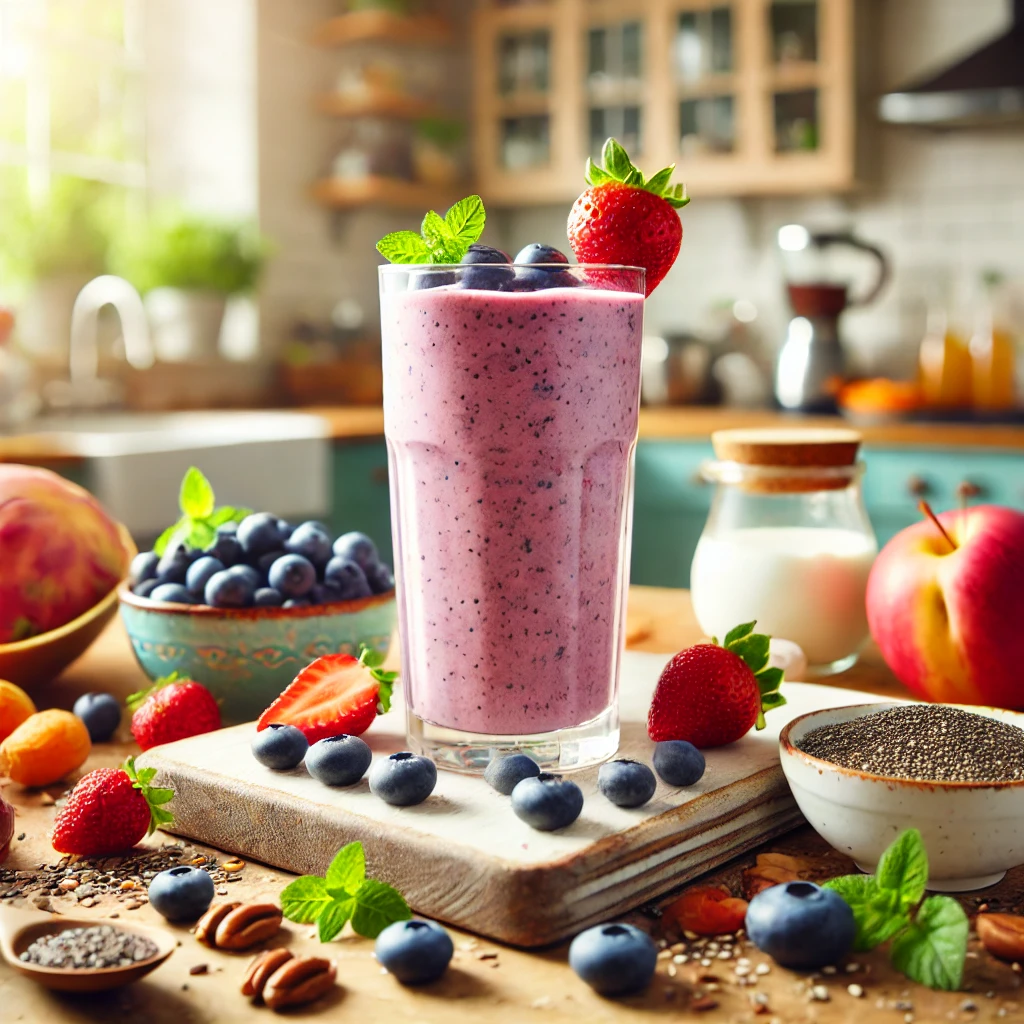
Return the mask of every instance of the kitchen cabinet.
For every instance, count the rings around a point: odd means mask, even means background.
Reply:
[[[775,194],[848,189],[854,184],[854,69],[853,0],[540,0],[516,4],[485,0],[476,11],[472,33],[474,80],[474,157],[478,188],[491,204],[520,205],[571,201],[581,190],[585,157],[598,155],[606,136],[616,136],[648,172],[674,162],[692,194]]]
[[[393,553],[390,526],[390,507],[387,452],[384,438],[377,437],[337,442],[334,446],[332,464],[332,504],[329,524],[334,535],[354,530],[364,532],[374,539],[382,560],[393,565]]]

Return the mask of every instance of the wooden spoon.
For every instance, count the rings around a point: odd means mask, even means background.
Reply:
[[[68,992],[97,992],[122,986],[136,981],[163,963],[176,948],[177,939],[173,934],[155,928],[99,918],[73,919],[60,915],[26,911],[4,906],[0,908],[0,950],[14,970],[48,988]],[[38,938],[77,927],[87,927],[108,925],[118,930],[147,938],[157,946],[157,952],[149,958],[123,967],[97,968],[58,968],[41,966],[21,960],[20,955]]]

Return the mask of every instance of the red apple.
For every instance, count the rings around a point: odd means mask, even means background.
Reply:
[[[871,633],[889,667],[914,694],[928,701],[985,705],[1024,710],[1024,627],[1024,514],[1002,506],[979,506],[960,511],[949,511],[902,530],[882,549],[870,573],[867,590],[867,613]]]

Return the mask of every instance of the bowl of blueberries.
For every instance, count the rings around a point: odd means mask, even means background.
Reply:
[[[332,540],[328,527],[316,520],[293,525],[269,513],[253,513],[240,521],[220,524],[212,542],[201,550],[179,545],[160,554],[149,550],[134,557],[128,579],[119,588],[120,612],[139,664],[153,680],[176,673],[203,683],[217,698],[225,725],[256,719],[304,667],[325,653],[358,653],[363,645],[387,654],[396,618],[393,573],[380,559],[372,538],[354,531]]]

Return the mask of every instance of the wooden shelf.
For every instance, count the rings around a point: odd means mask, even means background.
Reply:
[[[364,95],[350,96],[334,93],[326,93],[316,97],[315,106],[319,112],[333,117],[346,118],[369,117],[373,116],[416,120],[422,118],[445,117],[448,113],[436,103],[403,93],[378,90]]]
[[[425,211],[430,207],[442,213],[466,191],[460,192],[458,188],[446,189],[421,183],[375,176],[362,179],[350,179],[328,178],[315,182],[310,189],[311,196],[318,204],[335,209],[345,209],[371,205],[377,205]]]
[[[405,44],[436,45],[452,43],[454,35],[451,24],[444,19],[433,15],[402,16],[386,11],[365,10],[351,12],[337,16],[322,24],[314,33],[314,42],[323,46],[343,46],[363,42],[383,42]]]

